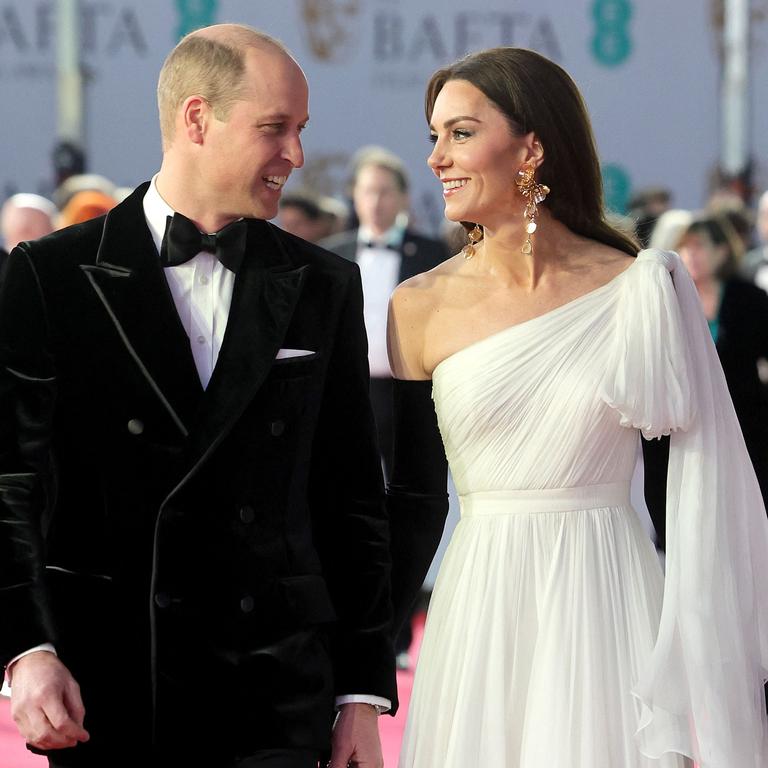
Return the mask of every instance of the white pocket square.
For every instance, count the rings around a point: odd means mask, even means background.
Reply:
[[[284,359],[289,358],[310,356],[315,354],[315,351],[301,349],[281,348],[277,354],[276,359]]]

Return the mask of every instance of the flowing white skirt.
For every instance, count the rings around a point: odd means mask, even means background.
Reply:
[[[475,493],[462,497],[462,518],[454,533],[434,589],[418,664],[399,768],[683,768],[691,763],[673,754],[654,760],[641,755],[634,740],[641,709],[630,691],[656,637],[662,601],[663,576],[655,549],[629,503],[627,487],[617,484],[576,489]]]

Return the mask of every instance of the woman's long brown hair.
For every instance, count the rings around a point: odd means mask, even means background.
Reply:
[[[425,112],[429,123],[437,96],[448,80],[463,80],[469,82],[485,94],[506,117],[514,135],[521,136],[533,131],[544,149],[544,159],[538,170],[538,181],[551,189],[545,204],[553,216],[575,233],[621,250],[635,257],[639,249],[636,240],[607,223],[603,206],[603,187],[595,143],[586,107],[574,81],[560,66],[538,53],[522,48],[500,47],[473,53],[434,73],[428,85],[425,100]]]

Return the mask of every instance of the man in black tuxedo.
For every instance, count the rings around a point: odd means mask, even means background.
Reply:
[[[14,720],[31,748],[47,753],[51,766],[216,766],[310,768],[332,746],[332,768],[353,764],[382,766],[376,715],[396,702],[390,619],[388,532],[378,451],[370,405],[360,277],[357,267],[270,224],[287,176],[304,162],[300,134],[308,118],[307,80],[282,44],[246,26],[220,25],[191,33],[172,51],[161,72],[158,93],[163,145],[162,170],[106,216],[16,247],[4,266],[0,297],[0,662],[9,666]],[[334,707],[340,712],[331,737]]]
[[[415,275],[432,269],[449,256],[445,243],[417,233],[407,226],[408,196],[409,183],[404,165],[398,157],[383,148],[369,147],[360,151],[354,160],[351,184],[352,200],[360,226],[321,242],[323,246],[358,265],[361,271],[365,301],[365,318],[369,347],[369,363],[371,375],[371,396],[386,478],[391,479],[394,437],[392,406],[393,392],[386,342],[386,329],[389,299],[395,287],[401,282]],[[395,642],[398,668],[406,669],[411,665],[408,652],[412,639],[410,622],[406,622]]]
[[[392,455],[391,376],[386,347],[387,310],[390,294],[399,283],[417,274],[430,270],[446,259],[449,254],[444,243],[415,232],[407,224],[409,182],[404,165],[399,158],[387,150],[373,146],[360,150],[354,161],[350,185],[354,210],[359,222],[358,227],[321,241],[321,245],[346,259],[357,263],[361,270],[365,300],[365,319],[369,344],[369,360],[371,375],[371,393],[386,476],[390,476]]]

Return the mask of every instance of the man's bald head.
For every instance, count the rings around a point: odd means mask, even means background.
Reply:
[[[202,97],[212,108],[217,119],[226,120],[234,103],[242,98],[244,77],[246,70],[246,52],[251,49],[292,58],[291,54],[280,41],[250,26],[237,24],[219,24],[197,30],[184,37],[167,57],[160,72],[157,93],[163,148],[169,147],[174,137],[176,116],[180,107],[188,97],[195,95]]]
[[[191,38],[203,38],[236,48],[256,47],[261,48],[276,48],[286,53],[287,49],[280,41],[264,32],[248,25],[233,23],[223,23],[200,28],[188,34],[184,39]]]
[[[22,241],[38,239],[54,231],[57,212],[55,205],[48,199],[35,194],[21,193],[12,196],[4,204],[0,213],[0,229],[5,247],[9,251]]]

